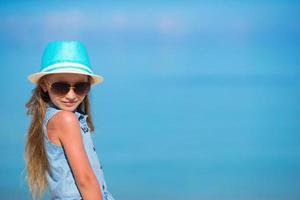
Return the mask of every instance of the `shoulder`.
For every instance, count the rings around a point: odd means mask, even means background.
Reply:
[[[61,110],[60,111],[55,113],[49,121],[47,125],[47,129],[48,137],[54,141],[51,142],[64,146],[68,144],[70,142],[74,142],[74,140],[76,140],[80,141],[81,139],[81,133],[80,126],[79,122],[75,113],[69,111],[65,111]]]
[[[75,113],[68,111],[62,111],[58,112],[49,120],[48,125],[49,126],[53,128],[60,128],[74,126],[79,125],[78,119]]]

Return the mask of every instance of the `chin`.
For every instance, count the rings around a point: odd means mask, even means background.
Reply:
[[[68,108],[63,108],[64,111],[70,111],[71,112],[75,111],[76,108],[72,108],[66,107]]]
[[[71,111],[71,112],[75,111],[77,107],[73,106],[74,107],[67,107],[65,106],[63,110],[67,111]]]

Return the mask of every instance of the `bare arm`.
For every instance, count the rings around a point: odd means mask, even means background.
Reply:
[[[84,200],[102,200],[101,189],[96,177],[91,167],[87,156],[84,148],[79,123],[75,114],[71,112],[67,111],[61,111],[55,115],[52,119],[50,119],[47,127],[52,133],[56,133],[60,142],[64,149],[76,181],[77,185]]]

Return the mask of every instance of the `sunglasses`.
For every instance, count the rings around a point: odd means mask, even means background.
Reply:
[[[78,82],[71,85],[70,83],[64,82],[55,82],[50,84],[50,88],[52,93],[59,96],[63,96],[69,93],[70,89],[73,88],[73,91],[77,94],[75,95],[81,96],[85,95],[89,92],[90,88],[90,82]]]

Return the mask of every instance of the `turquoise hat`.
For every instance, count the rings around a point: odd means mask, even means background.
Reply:
[[[77,41],[54,41],[49,43],[44,51],[42,58],[40,70],[39,72],[29,75],[28,78],[33,83],[37,84],[40,78],[44,76],[49,74],[64,73],[73,73],[78,74],[89,75],[92,79],[92,84],[96,84],[100,83],[105,79],[101,76],[97,75],[93,73],[90,63],[87,51],[85,47],[81,42]]]

